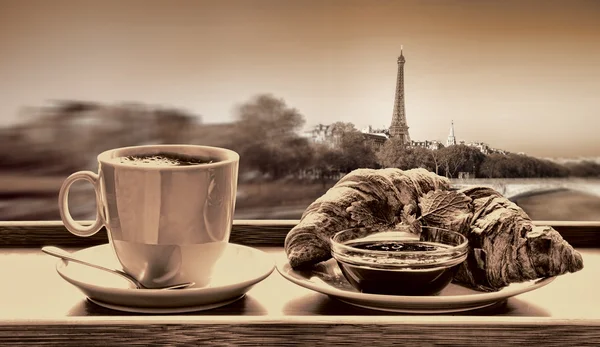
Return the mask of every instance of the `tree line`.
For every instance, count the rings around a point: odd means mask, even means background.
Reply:
[[[242,159],[241,164],[245,170],[258,172],[275,179],[287,176],[310,174],[319,178],[332,178],[358,168],[385,168],[392,167],[406,170],[420,167],[450,178],[457,178],[461,173],[469,173],[469,177],[488,178],[542,178],[574,176],[579,177],[600,177],[600,164],[593,162],[582,162],[563,164],[552,161],[515,153],[501,154],[497,153],[485,154],[476,148],[460,144],[434,149],[419,147],[408,147],[402,144],[399,139],[391,138],[380,146],[369,140],[351,123],[337,122],[330,126],[331,138],[324,143],[315,143],[306,137],[300,136],[298,132],[304,124],[304,118],[298,111],[287,106],[284,101],[269,95],[261,95],[239,107],[236,114],[236,136],[232,139],[231,148],[239,152]]]
[[[324,180],[335,179],[357,168],[384,168],[393,167],[406,170],[420,167],[450,178],[456,178],[465,173],[471,177],[490,178],[600,177],[600,164],[593,162],[581,162],[564,164],[520,154],[484,154],[479,149],[463,145],[456,145],[434,149],[405,146],[395,137],[379,144],[370,140],[351,123],[337,122],[329,126],[328,140],[318,143],[300,133],[305,123],[304,116],[296,109],[288,106],[285,101],[268,94],[262,94],[236,106],[233,122],[219,127],[202,123],[201,117],[181,110],[156,108],[135,104],[110,106],[83,102],[66,102],[44,112],[29,128],[41,131],[53,125],[55,135],[44,143],[22,131],[18,132],[5,130],[0,138],[5,146],[0,156],[4,165],[0,165],[0,170],[14,167],[41,168],[40,162],[51,164],[54,169],[48,172],[70,172],[94,162],[96,154],[105,149],[148,143],[188,143],[220,146],[236,150],[240,155],[240,171],[242,176],[281,179],[286,177],[309,178]],[[96,122],[82,123],[83,114],[95,114]],[[67,159],[63,166],[57,164]]]

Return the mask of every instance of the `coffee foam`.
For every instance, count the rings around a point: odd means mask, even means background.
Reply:
[[[113,160],[123,164],[138,166],[155,167],[162,167],[185,166],[206,164],[214,162],[214,160],[191,157],[186,157],[173,154],[158,154],[154,155],[141,155],[125,156],[113,158]]]

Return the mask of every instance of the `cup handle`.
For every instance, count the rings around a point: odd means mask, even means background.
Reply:
[[[88,226],[84,226],[74,220],[70,213],[68,205],[68,197],[70,188],[73,183],[78,180],[85,180],[93,184],[96,197],[96,203],[100,204],[98,185],[98,180],[99,176],[95,173],[90,171],[79,171],[66,178],[61,187],[59,193],[59,209],[62,221],[68,231],[75,235],[83,237],[88,237],[97,233],[103,227],[103,222],[98,212],[93,224]],[[100,211],[100,206],[97,206],[97,210]]]

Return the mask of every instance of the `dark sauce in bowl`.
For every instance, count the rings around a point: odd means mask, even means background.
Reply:
[[[415,241],[368,241],[362,242],[353,243],[351,247],[362,249],[376,251],[410,252],[423,251],[437,251],[446,249],[450,248],[442,244],[429,242]]]
[[[417,240],[403,240],[401,241],[363,241],[353,242],[347,245],[362,250],[406,253],[407,257],[403,259],[404,263],[400,266],[396,263],[386,266],[386,258],[373,258],[364,256],[358,259],[350,257],[347,262],[336,259],[341,270],[345,277],[355,288],[364,293],[395,295],[415,295],[422,296],[439,294],[451,281],[460,263],[455,263],[450,266],[442,264],[437,265],[438,259],[427,256],[423,257],[419,255],[420,252],[445,251],[453,246],[432,242],[425,242]]]

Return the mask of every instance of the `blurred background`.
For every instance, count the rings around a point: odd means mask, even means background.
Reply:
[[[596,1],[404,1],[264,0],[186,1],[0,0],[0,220],[60,220],[57,207],[58,189],[67,176],[77,170],[97,170],[96,154],[108,149],[132,145],[168,143],[202,144],[230,148],[241,154],[236,219],[299,219],[304,209],[346,173],[356,168],[423,167],[451,179],[456,186],[478,184],[493,186],[525,209],[534,220],[600,220],[600,99],[596,98],[600,87],[600,3]],[[409,146],[389,134],[398,87],[398,57],[404,56],[402,91],[410,140]],[[85,183],[77,183],[69,199],[76,219],[93,219],[96,211],[92,188]]]

